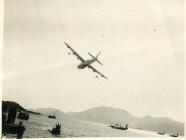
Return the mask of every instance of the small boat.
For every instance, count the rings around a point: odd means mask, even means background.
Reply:
[[[111,128],[116,129],[123,130],[127,130],[128,129],[128,125],[127,123],[125,127],[119,126],[118,125],[118,124],[114,125],[110,125]]]
[[[26,112],[20,112],[18,115],[18,119],[27,120],[29,119],[29,114]]]
[[[175,134],[169,135],[172,137],[178,137],[178,132],[175,136]]]
[[[60,135],[61,131],[61,124],[57,123],[59,124],[56,124],[54,128],[52,130],[48,130],[51,134],[56,135]]]
[[[161,132],[157,133],[160,135],[165,135],[165,131]]]
[[[49,115],[48,118],[56,119],[55,115]]]
[[[23,123],[21,122],[18,124],[4,124],[3,127],[2,132],[4,135],[9,134],[17,134],[17,138],[22,138],[23,135],[25,130],[26,130],[25,126],[21,124]]]

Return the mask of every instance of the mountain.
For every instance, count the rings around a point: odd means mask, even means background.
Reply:
[[[6,111],[7,108],[12,109],[16,109],[18,111],[25,111],[32,114],[39,115],[43,115],[37,112],[35,112],[29,109],[26,109],[16,102],[12,101],[2,101],[2,110],[3,112]]]
[[[43,108],[37,109],[33,111],[30,111],[30,113],[34,112],[34,113],[47,115],[54,115],[58,118],[66,118],[66,117],[74,119],[95,122],[107,124],[114,124],[118,123],[125,127],[126,123],[128,124],[130,128],[134,128],[147,130],[159,132],[165,131],[168,134],[173,134],[177,133],[180,135],[184,135],[184,123],[178,122],[164,117],[154,118],[156,117],[147,116],[140,118],[134,116],[128,112],[124,110],[116,108],[101,106],[102,107],[98,107],[90,109],[80,112],[73,112],[65,113],[62,111],[58,109],[52,108]],[[7,101],[3,101],[3,105],[7,105],[10,106],[15,107],[20,110],[23,110],[28,111],[18,104],[19,103]]]
[[[22,111],[20,110],[26,111],[26,109],[22,107],[22,106],[17,103],[13,101],[2,101],[2,111],[4,111],[9,108],[9,109],[13,109],[12,108],[17,110]]]
[[[132,115],[128,112],[124,110],[120,109],[113,108],[109,107],[101,106],[103,107],[98,107],[87,110],[80,112],[71,112],[66,114],[68,117],[76,119],[89,121],[102,123],[109,124],[118,123],[124,126],[125,126],[126,122],[131,128],[136,128],[141,129],[148,130],[152,131],[161,132],[165,130],[166,133],[171,134],[179,133],[179,135],[184,135],[184,124],[179,122],[174,121],[168,118],[154,118],[150,116],[146,116],[141,118],[138,118]]]
[[[107,124],[118,123],[125,125],[126,123],[130,123],[133,127],[137,127],[136,126],[134,122],[136,122],[137,118],[133,116],[128,112],[120,109],[116,109],[109,107],[101,106],[103,107],[99,107],[87,110],[82,112],[74,113],[67,113],[67,116],[71,118],[75,118],[77,119],[89,121],[103,123]]]
[[[36,109],[35,111],[45,115],[54,115],[58,118],[62,118],[66,117],[66,114],[62,111],[58,109],[52,108],[39,108],[41,109]]]
[[[178,135],[184,135],[184,123],[174,121],[168,118],[162,118],[164,117],[155,118],[150,116],[146,116],[144,117],[140,119],[139,119],[138,123],[138,127],[141,128],[146,129],[144,130],[149,130],[153,131],[162,132],[164,131],[169,134],[178,133],[180,134]]]

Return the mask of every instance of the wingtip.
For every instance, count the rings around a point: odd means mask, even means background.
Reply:
[[[66,48],[70,48],[68,44],[65,42],[63,43],[68,47]]]
[[[109,78],[103,75],[101,76],[104,77],[106,79],[107,79]]]

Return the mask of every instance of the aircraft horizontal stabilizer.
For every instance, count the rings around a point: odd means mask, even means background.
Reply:
[[[95,58],[91,53],[88,52],[88,54],[100,64],[103,65],[98,59],[99,54],[100,56],[101,50]]]

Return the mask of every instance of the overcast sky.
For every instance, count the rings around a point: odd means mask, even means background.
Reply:
[[[184,121],[184,40],[183,35],[184,27],[183,22],[184,16],[183,5],[183,0],[108,0],[24,0],[5,0],[4,44],[4,91],[3,96],[4,100],[9,100],[16,101],[27,108],[33,108],[52,107],[60,109],[64,111],[80,111],[94,107],[101,106],[109,106],[123,109],[128,111],[134,115],[140,117],[147,115],[167,117],[180,121]],[[86,52],[90,52],[96,55],[101,49],[100,61],[105,65],[101,66],[97,62],[92,65],[109,78],[108,80],[101,78],[95,78],[96,74],[89,69],[79,70],[76,66],[81,62],[74,56],[68,55],[68,50],[63,42],[65,41],[73,48],[85,59],[91,58]]]

